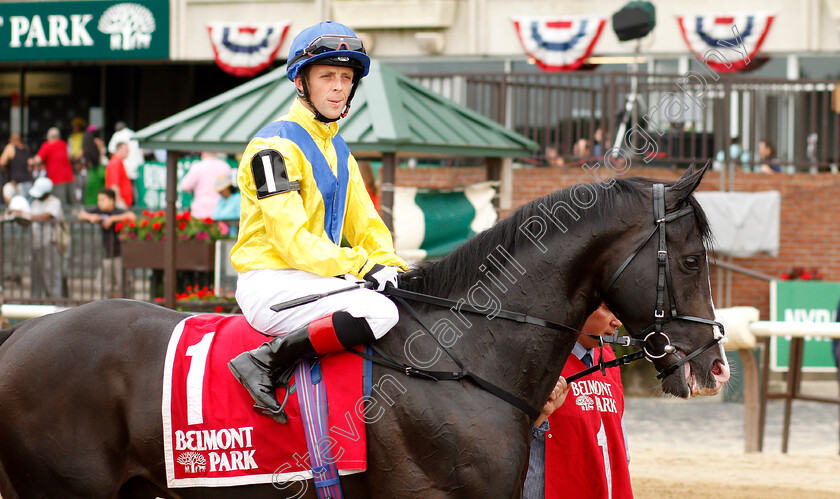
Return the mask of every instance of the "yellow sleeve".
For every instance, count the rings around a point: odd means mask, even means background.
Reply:
[[[367,253],[370,260],[381,265],[399,267],[406,272],[409,268],[405,261],[395,254],[393,240],[390,232],[375,209],[366,189],[355,159],[351,156],[348,162],[350,170],[350,176],[347,209],[345,215],[344,232],[349,243],[354,247],[359,247]]]

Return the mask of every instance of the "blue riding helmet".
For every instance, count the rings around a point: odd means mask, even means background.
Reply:
[[[360,70],[361,74],[357,75],[357,80],[369,73],[370,59],[366,54],[361,39],[348,27],[340,23],[328,21],[319,23],[303,30],[295,37],[291,45],[287,64],[287,77],[293,81],[305,65],[321,61],[320,64],[347,66]]]

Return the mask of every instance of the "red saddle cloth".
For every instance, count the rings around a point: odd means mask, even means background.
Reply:
[[[253,410],[253,400],[231,373],[227,365],[232,358],[265,342],[268,338],[252,328],[242,316],[225,316],[206,314],[187,318],[176,326],[169,343],[164,370],[162,412],[166,473],[168,487],[225,486],[267,483],[281,484],[288,481],[313,478],[296,392],[290,395],[285,409],[289,420],[288,424],[281,424]],[[329,434],[320,440],[322,446],[330,449],[341,475],[364,471],[366,467],[364,404],[356,402],[363,400],[362,357],[344,352],[323,357],[319,363],[329,403]],[[281,402],[285,390],[279,389],[278,398]]]

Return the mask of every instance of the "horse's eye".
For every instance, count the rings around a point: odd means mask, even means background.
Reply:
[[[690,269],[695,270],[699,269],[699,260],[697,257],[691,256],[684,259],[684,263],[686,267]]]

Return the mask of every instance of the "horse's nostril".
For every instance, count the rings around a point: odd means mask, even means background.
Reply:
[[[717,362],[714,362],[711,370],[713,375],[716,376],[720,376],[723,374],[723,370],[720,363],[716,361]]]

